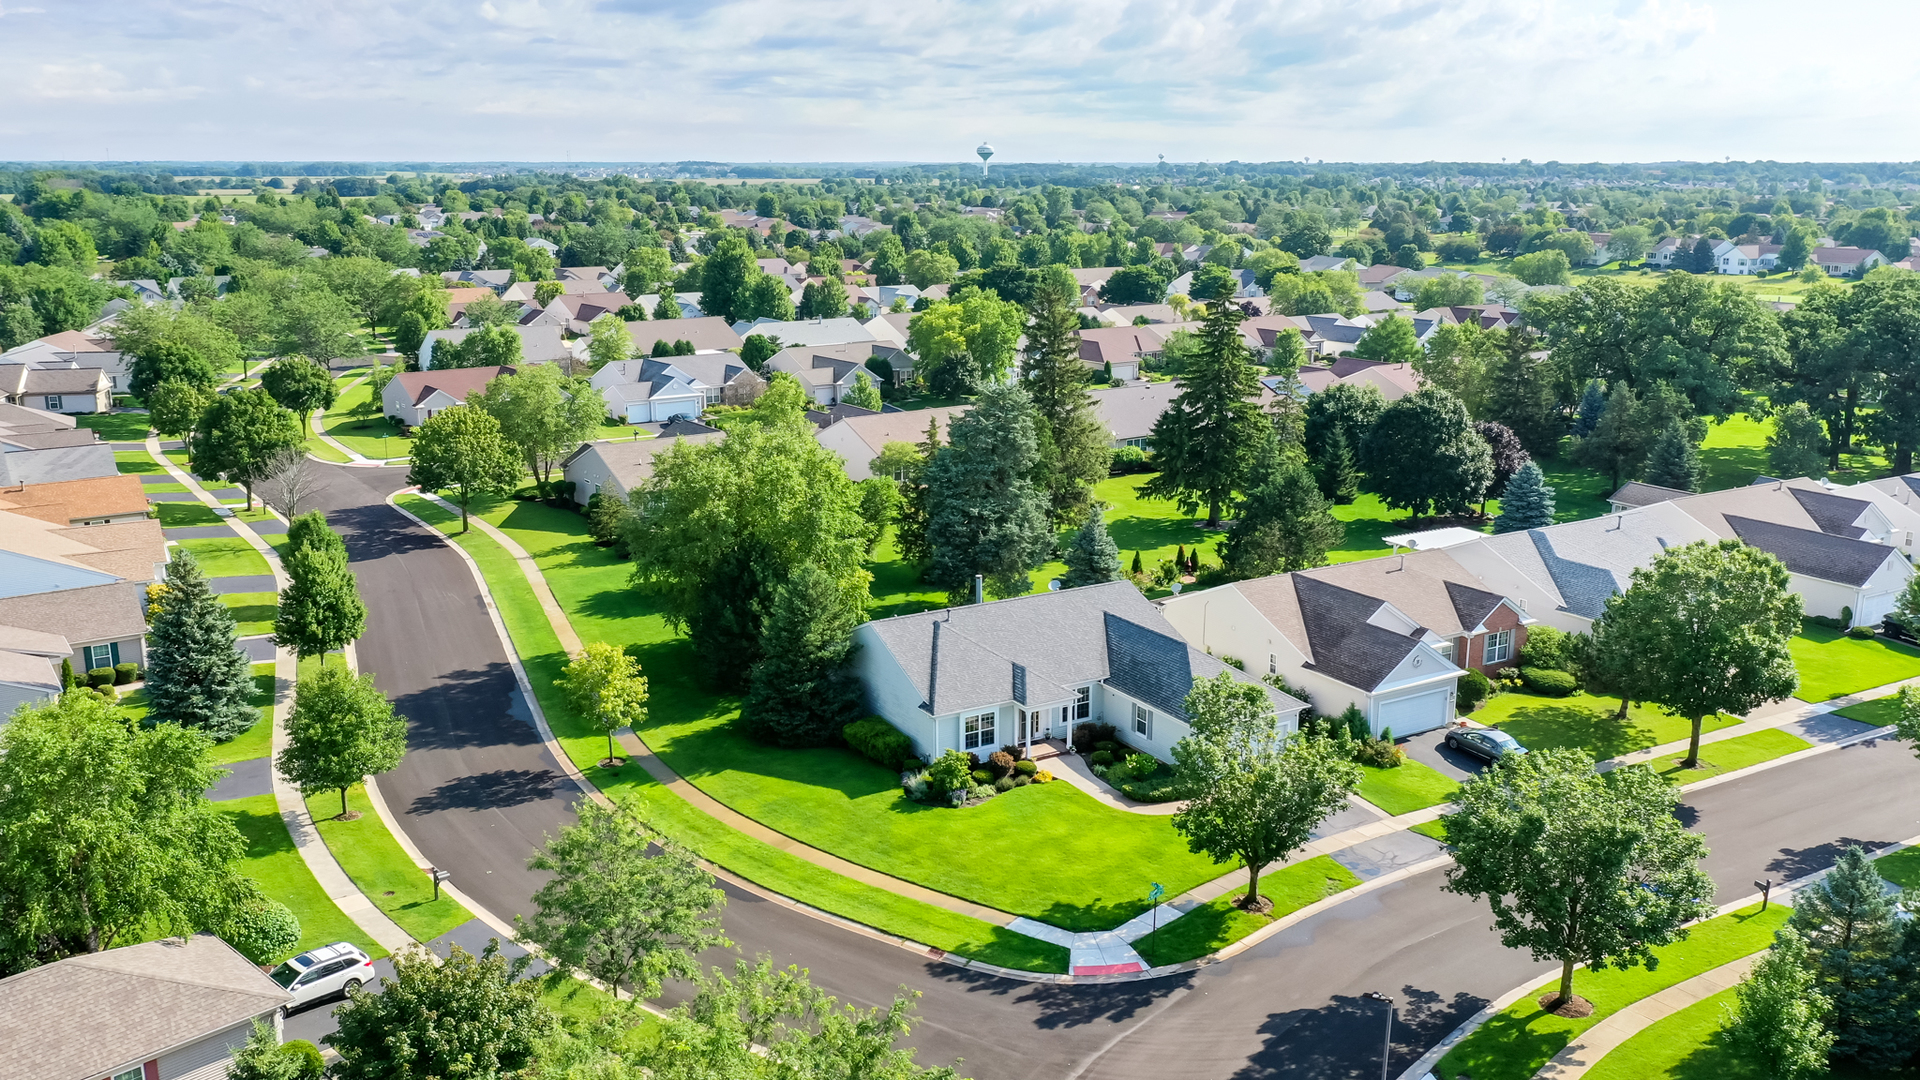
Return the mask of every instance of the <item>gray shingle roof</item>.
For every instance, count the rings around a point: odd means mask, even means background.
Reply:
[[[1778,557],[1790,571],[1804,576],[1858,587],[1865,584],[1895,551],[1886,546],[1811,530],[1799,529],[1727,514],[1726,520],[1742,541]]]
[[[1630,481],[1622,486],[1609,497],[1609,502],[1624,506],[1638,507],[1690,496],[1693,492],[1635,481]]]
[[[1470,631],[1482,624],[1494,611],[1504,599],[1500,595],[1452,581],[1446,581],[1444,585],[1463,628]]]
[[[1363,690],[1372,691],[1418,646],[1418,639],[1367,623],[1367,619],[1382,606],[1383,601],[1300,574],[1291,575],[1314,659],[1309,667]]]
[[[1865,501],[1825,492],[1794,487],[1788,490],[1823,533],[1856,540],[1865,535],[1866,530],[1854,524],[1871,504]]]

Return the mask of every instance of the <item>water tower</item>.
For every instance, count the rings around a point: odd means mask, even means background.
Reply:
[[[987,175],[989,162],[995,151],[985,140],[977,147],[976,152],[982,163],[982,172],[983,178]]]

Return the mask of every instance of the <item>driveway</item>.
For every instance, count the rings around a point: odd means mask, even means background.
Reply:
[[[1447,729],[1441,728],[1396,741],[1410,758],[1428,766],[1457,781],[1472,779],[1486,768],[1485,762],[1468,754],[1447,748],[1444,744]]]

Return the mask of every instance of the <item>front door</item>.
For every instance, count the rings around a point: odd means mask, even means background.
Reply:
[[[1018,717],[1017,741],[1023,745],[1042,740],[1048,737],[1045,718],[1046,710],[1033,710],[1019,709]]]

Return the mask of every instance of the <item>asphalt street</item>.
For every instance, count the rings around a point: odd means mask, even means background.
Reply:
[[[1483,904],[1444,892],[1444,873],[1434,870],[1339,905],[1228,961],[1186,976],[1141,983],[1069,987],[1032,984],[964,971],[852,933],[732,888],[724,925],[742,953],[807,966],[820,986],[851,1004],[881,1005],[903,986],[922,992],[913,1042],[924,1065],[962,1059],[961,1074],[981,1078],[1369,1078],[1379,1076],[1385,1015],[1367,990],[1396,998],[1392,1074],[1486,1003],[1549,966],[1500,946]],[[413,745],[402,767],[381,778],[382,789],[411,839],[480,903],[502,918],[525,912],[539,881],[524,862],[543,836],[571,820],[575,794],[524,715],[504,653],[465,564],[452,550],[381,503],[404,483],[404,470],[326,468],[329,485],[316,500],[343,535],[371,615],[358,658],[409,719]],[[1920,763],[1902,743],[1857,745],[1701,790],[1683,813],[1713,847],[1707,863],[1726,901],[1752,891],[1754,879],[1795,877],[1827,865],[1846,843],[1881,844],[1920,834]]]

